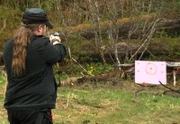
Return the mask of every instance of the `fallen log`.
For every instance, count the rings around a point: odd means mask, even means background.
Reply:
[[[104,81],[113,80],[114,78],[118,78],[125,79],[129,78],[133,79],[134,71],[134,66],[133,68],[132,66],[128,68],[120,71],[111,72],[107,73],[105,73],[95,76],[88,75],[77,77],[70,77],[64,80],[60,81],[59,82],[59,86],[71,86],[81,84],[88,81],[97,81],[95,82]]]

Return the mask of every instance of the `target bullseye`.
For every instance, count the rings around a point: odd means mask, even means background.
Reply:
[[[146,68],[146,73],[150,75],[155,75],[157,72],[157,68],[155,64],[151,63],[147,63]]]

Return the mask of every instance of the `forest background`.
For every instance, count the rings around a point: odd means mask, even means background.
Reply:
[[[67,80],[68,86],[58,88],[57,101],[56,109],[52,111],[55,124],[131,124],[177,124],[180,122],[179,115],[180,111],[179,86],[179,78],[176,87],[172,87],[179,92],[175,92],[167,89],[160,85],[154,86],[138,85],[132,80],[124,80],[114,73],[109,73],[125,69],[120,65],[133,64],[135,60],[146,60],[165,61],[180,62],[180,1],[178,0],[0,0],[0,52],[2,52],[4,44],[7,40],[11,39],[14,31],[20,25],[23,13],[27,8],[36,7],[40,7],[48,13],[50,21],[54,24],[54,29],[49,33],[59,32],[62,40],[62,43],[66,45],[68,51],[68,55],[62,63],[55,65],[55,73],[57,78],[61,78],[62,82]],[[8,124],[6,111],[3,107],[5,90],[7,84],[4,71],[0,77],[0,123],[4,124]],[[77,81],[78,77],[82,77],[90,74],[90,80],[86,80],[82,83],[83,79]]]
[[[39,7],[45,10],[49,14],[49,19],[54,25],[54,29],[50,30],[50,34],[59,31],[62,43],[66,45],[68,50],[68,56],[63,64],[70,64],[74,63],[79,66],[85,73],[97,75],[102,72],[92,69],[93,65],[90,63],[99,63],[95,66],[99,69],[102,67],[101,71],[107,70],[111,70],[111,67],[101,65],[108,64],[118,69],[122,69],[119,65],[126,63],[134,63],[135,60],[145,60],[168,61],[174,61],[172,62],[180,61],[180,29],[180,0],[109,0],[111,1],[103,0],[37,0],[0,0],[0,49],[2,52],[4,43],[12,37],[14,29],[16,29],[20,25],[23,13],[28,8],[35,7]],[[79,72],[74,68],[69,70],[69,72]],[[80,63],[87,64],[84,68]]]

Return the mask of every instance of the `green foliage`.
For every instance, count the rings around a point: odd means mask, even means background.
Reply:
[[[81,49],[83,48],[81,48],[83,39],[80,35],[81,34],[77,34],[75,35],[70,35],[72,36],[68,38],[69,42],[70,42],[71,50],[72,50],[74,55],[78,56],[82,51]]]
[[[168,57],[173,58],[179,58],[180,54],[180,48],[179,50],[180,46],[179,42],[180,38],[178,38],[175,40],[174,41],[172,37],[170,40],[172,42],[168,42],[170,43],[166,46],[167,48],[168,50],[169,48],[169,53]],[[177,43],[176,41],[177,39]]]
[[[63,80],[69,78],[69,77],[82,76],[82,74],[86,75],[90,74],[95,76],[98,75],[105,73],[107,73],[115,71],[115,69],[112,65],[108,64],[96,63],[90,63],[92,64],[85,63],[82,65],[81,66],[74,63],[69,63],[67,67],[66,65],[65,68],[61,67],[61,65],[58,67],[57,65],[53,66],[55,76],[57,80],[59,79]],[[88,71],[84,71],[84,69],[86,70]]]
[[[0,6],[0,19],[6,19],[10,16],[10,12],[8,12],[12,10],[8,8],[1,5]]]
[[[0,32],[1,30],[0,35],[0,40],[1,38],[0,47],[0,51],[2,51],[4,43],[12,37],[11,33],[12,34],[13,32],[12,31],[17,28],[18,25],[19,27],[20,21],[21,17],[22,19],[21,13],[22,15],[21,11],[18,10],[20,9],[15,9],[15,10],[11,8],[9,8],[5,6],[0,5]]]
[[[4,80],[4,76],[0,75],[0,85],[3,84],[4,84],[5,78]]]
[[[175,11],[178,11],[176,12],[180,13],[179,11],[180,5],[180,1],[178,0],[174,0],[173,4]]]
[[[3,94],[4,90],[5,83],[5,79],[1,74],[0,76],[0,101],[1,103],[4,99],[4,92]]]
[[[155,0],[133,1],[127,0],[129,1],[120,1],[114,0],[112,1],[96,0],[90,4],[90,1],[80,0],[44,0],[46,1],[38,0],[30,0],[32,1],[24,0],[1,0],[0,5],[0,27],[3,27],[3,22],[6,18],[6,27],[0,35],[1,40],[0,47],[1,51],[4,44],[7,40],[11,38],[12,34],[12,31],[18,27],[21,21],[22,15],[25,9],[32,7],[40,7],[44,9],[48,13],[50,21],[52,21],[55,26],[55,30],[63,26],[69,29],[65,33],[70,43],[68,44],[71,49],[72,56],[78,60],[80,58],[82,62],[90,61],[91,63],[95,57],[87,56],[88,52],[98,51],[93,42],[95,37],[94,32],[98,33],[99,31],[93,31],[92,25],[89,24],[93,22],[97,24],[98,19],[99,21],[100,30],[102,29],[101,33],[102,41],[109,40],[109,35],[106,33],[113,29],[109,29],[110,24],[110,20],[114,21],[114,25],[117,21],[118,25],[119,26],[123,24],[133,23],[135,17],[138,17],[139,20],[142,20],[141,16],[147,14],[150,16],[152,12],[160,15],[166,13],[171,17],[172,16],[178,17],[180,4],[179,0],[175,0],[171,1],[167,0]],[[161,32],[157,32],[155,37],[170,37],[169,32],[163,31]],[[144,23],[139,22],[134,26],[141,30]],[[113,36],[118,36],[116,40],[121,40],[120,37],[124,40],[123,38],[126,35],[123,31],[123,37],[117,35],[118,34],[113,34]],[[99,46],[106,46],[110,42],[105,43],[101,42]],[[87,38],[83,37],[83,36],[87,31],[88,29]],[[79,57],[82,53],[87,55],[81,58]],[[179,33],[177,30],[177,34],[174,35],[174,37],[179,37]],[[148,16],[145,20],[152,21]],[[141,33],[137,34],[140,39]],[[118,23],[120,19],[122,23]],[[122,30],[126,29],[126,25]],[[95,27],[95,29],[99,29],[99,27]],[[93,72],[97,74],[101,72]],[[90,6],[91,4],[96,6]],[[75,33],[71,32],[75,31]],[[83,24],[85,25],[78,25]]]
[[[98,75],[104,73],[106,73],[114,71],[115,69],[112,65],[99,63],[90,63],[92,64],[87,64],[87,69],[89,74]]]
[[[159,38],[163,38],[161,37],[167,38],[170,36],[166,33],[168,32],[162,31],[157,31],[154,35],[154,37]]]

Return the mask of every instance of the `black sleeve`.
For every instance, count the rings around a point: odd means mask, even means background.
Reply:
[[[50,43],[48,38],[41,38],[37,39],[35,42],[34,40],[34,45],[33,45],[35,49],[40,55],[47,63],[53,64],[55,63],[63,60],[65,55],[66,55],[66,50],[65,46],[61,44],[53,45]]]

